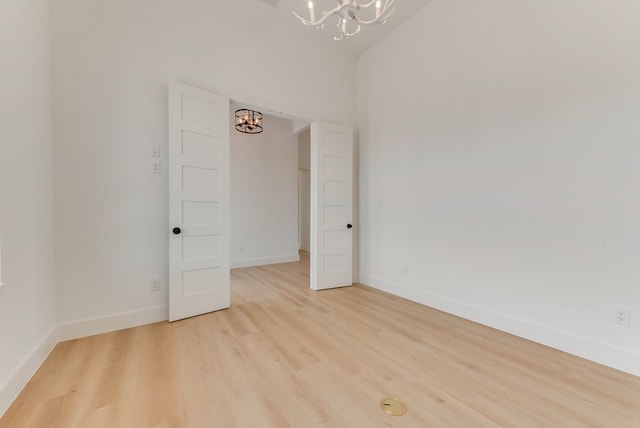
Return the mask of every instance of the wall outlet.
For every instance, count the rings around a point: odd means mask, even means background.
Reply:
[[[157,291],[161,290],[161,282],[160,278],[153,278],[151,282],[150,291]]]
[[[630,310],[628,309],[615,309],[614,312],[614,323],[625,326],[630,326]]]
[[[154,145],[152,148],[152,157],[160,157],[160,147],[158,145]]]

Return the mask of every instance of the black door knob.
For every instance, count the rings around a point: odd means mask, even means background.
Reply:
[[[351,229],[353,227],[352,224],[347,224],[347,228]]]
[[[173,234],[178,235],[181,233],[181,229],[179,227],[175,227],[174,229],[173,227],[173,231],[172,229]]]

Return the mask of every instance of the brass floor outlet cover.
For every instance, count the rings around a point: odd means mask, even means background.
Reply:
[[[407,410],[405,404],[398,399],[393,397],[384,397],[380,402],[380,407],[388,414],[394,416],[400,416],[405,414]]]

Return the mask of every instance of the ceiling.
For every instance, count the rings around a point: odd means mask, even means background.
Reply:
[[[337,33],[336,25],[338,17],[329,18],[323,30],[319,31],[315,28],[303,25],[293,14],[294,9],[301,17],[308,17],[307,0],[255,0],[262,3],[264,7],[272,10],[271,17],[279,23],[291,27],[300,32],[311,33],[317,37],[333,44],[339,49],[357,56],[363,53],[392,31],[431,1],[432,0],[395,0],[395,11],[384,25],[375,25],[363,26],[359,34],[349,39],[335,42],[333,38]],[[321,11],[331,9],[338,5],[336,0],[314,0],[316,13],[318,17]],[[373,6],[371,11],[363,11],[367,19],[373,11]],[[364,3],[369,0],[360,0]]]

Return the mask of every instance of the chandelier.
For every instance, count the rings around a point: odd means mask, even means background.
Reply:
[[[240,109],[235,112],[236,123],[235,121],[235,127],[239,132],[251,134],[257,134],[263,132],[262,121],[263,115],[259,112],[248,109]]]
[[[310,19],[305,19],[300,16],[294,11],[293,13],[304,25],[313,26],[319,29],[322,29],[326,20],[333,15],[337,15],[339,19],[337,23],[338,31],[338,35],[334,37],[334,40],[343,40],[353,36],[359,33],[362,25],[377,24],[375,23],[384,24],[389,17],[396,10],[393,6],[395,0],[385,0],[383,5],[383,0],[372,0],[366,3],[360,3],[356,0],[337,0],[338,5],[334,8],[328,11],[323,11],[319,19],[316,19],[313,0],[308,0],[308,6]],[[362,10],[369,8],[375,4],[375,13],[374,17],[366,20],[358,18],[358,13]],[[352,32],[349,28],[353,28]]]

